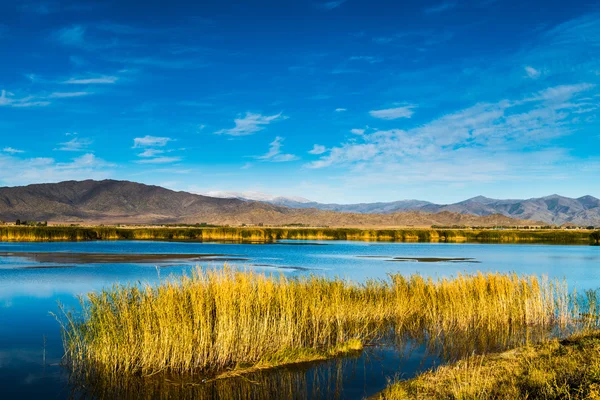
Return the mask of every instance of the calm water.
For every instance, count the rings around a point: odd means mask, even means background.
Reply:
[[[49,313],[57,311],[57,301],[74,306],[76,296],[114,284],[140,281],[152,283],[171,274],[181,274],[196,266],[223,266],[223,259],[239,259],[228,263],[237,267],[289,275],[314,274],[337,276],[359,281],[371,278],[385,278],[388,272],[417,273],[426,276],[451,276],[460,272],[493,271],[546,275],[552,278],[565,278],[571,287],[579,290],[600,288],[600,247],[589,246],[398,243],[329,242],[284,242],[270,245],[122,241],[117,242],[43,243],[0,243],[0,398],[137,397],[203,398],[272,398],[285,393],[283,397],[312,398],[362,398],[373,394],[386,387],[387,379],[396,376],[407,378],[440,362],[436,355],[426,352],[424,345],[409,345],[411,351],[399,352],[389,348],[370,349],[357,358],[279,370],[274,373],[264,373],[248,379],[231,380],[224,383],[187,386],[165,386],[162,381],[148,382],[116,392],[113,386],[73,391],[66,373],[58,366],[62,353],[58,323]],[[178,260],[137,263],[130,260],[106,262],[78,257],[54,260],[46,255],[41,259],[33,254],[51,252],[130,254],[220,254],[209,261]],[[470,261],[416,262],[392,262],[393,257],[415,257],[470,258]]]

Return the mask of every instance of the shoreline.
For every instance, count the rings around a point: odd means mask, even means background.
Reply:
[[[525,243],[568,244],[594,244],[593,231],[585,230],[499,229],[450,229],[428,228],[367,229],[347,228],[276,228],[254,227],[194,227],[176,228],[172,227],[152,228],[124,227],[64,227],[50,226],[46,227],[0,226],[0,242],[34,242],[116,240],[172,240],[205,242],[216,241],[243,243],[272,243],[282,240],[327,240],[337,241],[342,240],[355,241],[454,243]]]
[[[600,368],[597,357],[600,346],[600,331],[593,330],[585,333],[577,333],[564,339],[553,339],[538,344],[522,346],[502,352],[474,356],[424,372],[414,378],[403,381],[393,382],[381,392],[368,398],[370,400],[394,400],[420,398],[471,398],[484,399],[543,398],[571,398],[575,399],[594,398],[599,394],[597,378]]]

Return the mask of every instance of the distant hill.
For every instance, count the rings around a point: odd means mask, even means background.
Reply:
[[[13,221],[17,219],[58,222],[109,223],[147,224],[152,223],[202,223],[235,225],[248,224],[282,225],[289,224],[301,224],[315,226],[380,227],[448,225],[486,226],[502,225],[507,226],[537,224],[532,221],[518,220],[502,215],[485,215],[479,216],[444,210],[433,213],[423,211],[393,212],[393,206],[380,213],[365,213],[358,207],[356,212],[339,212],[314,208],[291,208],[264,202],[242,200],[235,198],[217,198],[183,192],[178,192],[159,187],[124,181],[107,180],[99,181],[87,180],[45,184],[38,184],[20,187],[0,187],[0,220]],[[421,202],[421,208],[428,207],[431,203]],[[418,201],[411,206],[419,206]]]
[[[497,214],[512,218],[540,221],[547,224],[560,225],[568,224],[586,226],[600,226],[600,200],[591,196],[584,196],[576,199],[555,195],[523,200],[499,200],[479,196],[457,203],[444,205],[416,200],[407,200],[391,202],[364,203],[354,204],[327,204],[312,202],[281,201],[282,197],[278,198],[277,204],[295,208],[314,208],[342,212],[374,214],[418,211],[432,213],[448,212],[481,216],[487,216]]]

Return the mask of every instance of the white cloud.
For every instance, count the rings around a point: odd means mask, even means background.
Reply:
[[[11,154],[24,153],[24,151],[22,150],[17,149],[10,147],[6,147],[2,149],[3,152]]]
[[[493,181],[499,179],[516,179],[560,172],[559,168],[552,168],[568,159],[567,151],[553,146],[553,139],[570,134],[574,130],[573,119],[577,113],[590,113],[582,106],[589,102],[588,92],[596,86],[586,84],[551,87],[525,98],[516,100],[504,100],[494,103],[481,103],[459,111],[445,115],[410,130],[393,129],[366,134],[335,147],[319,159],[307,164],[308,168],[342,167],[348,169],[355,182],[360,177],[369,182],[389,180],[418,182],[427,181]]]
[[[156,157],[156,156],[164,153],[164,151],[163,150],[153,149],[147,149],[141,153],[138,154],[139,157]]]
[[[0,181],[7,185],[22,185],[34,183],[56,182],[68,180],[99,179],[104,179],[112,176],[115,165],[95,156],[92,154],[85,154],[79,157],[73,159],[69,162],[57,162],[52,158],[35,158],[23,159],[7,155],[0,154]]]
[[[392,120],[400,118],[410,118],[414,113],[413,109],[416,107],[413,105],[405,105],[407,106],[378,110],[373,110],[369,112],[371,116],[381,119],[388,120]]]
[[[76,137],[69,141],[65,142],[59,144],[60,147],[55,150],[68,151],[86,151],[89,146],[94,142],[90,139],[80,138]]]
[[[565,101],[582,92],[587,91],[596,87],[596,85],[587,83],[580,83],[582,84],[566,85],[561,85],[545,89],[537,93],[532,97],[527,100],[532,101],[538,101],[542,100],[545,101],[558,102]]]
[[[284,138],[277,136],[274,141],[270,143],[269,151],[265,154],[261,156],[257,156],[256,158],[261,161],[278,162],[284,162],[293,161],[298,159],[298,157],[292,154],[288,154],[282,153],[281,149],[283,145],[282,143]]]
[[[62,82],[62,83],[67,84],[83,84],[87,85],[96,84],[113,84],[118,81],[118,77],[114,76],[96,76],[98,77],[82,78],[72,78]]]
[[[344,112],[348,110],[345,108],[337,108],[336,107],[335,112]]]
[[[0,93],[0,106],[10,105],[14,100],[8,97],[12,94],[3,89]]]
[[[164,164],[176,162],[181,161],[181,157],[169,157],[165,156],[163,157],[158,157],[140,160],[136,161],[137,163],[144,164]]]
[[[150,147],[163,147],[171,141],[174,141],[174,139],[167,137],[157,137],[148,135],[140,138],[134,138],[134,144],[133,148]]]
[[[352,128],[350,132],[356,135],[363,135],[365,133],[365,129],[361,129],[355,128],[353,130]]]
[[[0,107],[4,106],[11,107],[21,108],[32,107],[40,107],[47,106],[51,104],[50,102],[45,100],[41,100],[33,96],[28,96],[20,98],[15,97],[14,94],[3,89],[0,93]]]
[[[530,66],[526,66],[525,69],[526,74],[527,72],[528,77],[532,79],[536,79],[540,77],[542,72]]]
[[[253,134],[262,130],[271,123],[278,120],[287,118],[281,113],[269,116],[247,112],[243,118],[238,118],[234,119],[235,127],[228,129],[223,129],[214,133],[219,134],[224,134],[232,136],[244,136]]]
[[[316,144],[312,147],[314,148],[308,152],[309,154],[318,155],[325,153],[327,150],[327,148],[325,146]]]
[[[73,170],[89,168],[97,168],[112,167],[116,165],[105,161],[95,156],[94,154],[89,153],[73,159],[71,163],[57,163],[56,165],[58,169],[67,170]]]
[[[353,56],[349,58],[349,61],[363,61],[368,63],[371,64],[379,63],[383,61],[381,58],[370,56]]]
[[[50,98],[66,98],[79,97],[86,96],[91,94],[93,93],[87,92],[53,92],[47,97]]]

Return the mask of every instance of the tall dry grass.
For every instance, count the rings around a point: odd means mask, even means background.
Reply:
[[[388,229],[327,228],[280,228],[258,227],[200,227],[124,228],[104,226],[93,227],[63,226],[32,227],[26,226],[0,226],[0,241],[72,241],[95,240],[187,240],[210,241],[261,242],[271,242],[284,239],[293,240],[346,240],[369,241],[422,242],[470,242],[513,243],[524,242],[585,244],[598,242],[592,232],[580,230],[538,230],[446,229],[410,228]]]
[[[92,369],[103,374],[147,376],[162,372],[181,374],[200,373],[208,376],[227,371],[270,366],[329,357],[387,337],[424,333],[431,337],[449,337],[477,330],[491,334],[510,333],[530,327],[544,328],[565,327],[576,322],[579,311],[574,305],[565,285],[514,274],[489,274],[460,275],[454,279],[425,279],[418,275],[407,277],[397,274],[384,281],[372,281],[362,284],[316,276],[291,278],[225,269],[218,270],[195,270],[191,276],[168,280],[157,286],[115,286],[82,299],[82,313],[77,315],[67,312],[62,320],[66,359],[73,369]]]

